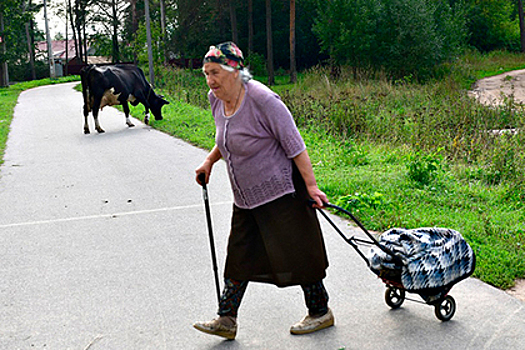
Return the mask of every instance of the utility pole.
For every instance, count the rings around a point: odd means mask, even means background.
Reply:
[[[47,2],[48,1],[44,0],[44,11],[45,27],[47,43],[48,51],[48,56],[50,71],[50,78],[55,79],[56,77],[55,68],[51,38],[49,30],[48,20],[47,13]]]
[[[154,61],[153,63],[152,44],[150,22],[149,1],[150,0],[145,0],[145,11],[146,23],[147,39],[148,53],[149,69],[150,83],[154,88],[154,72],[153,67]]]

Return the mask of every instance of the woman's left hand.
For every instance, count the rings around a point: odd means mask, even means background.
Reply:
[[[315,201],[316,204],[313,205],[314,208],[323,208],[324,204],[328,203],[328,200],[326,194],[320,190],[317,186],[313,186],[311,187],[307,187],[308,193],[311,199]]]

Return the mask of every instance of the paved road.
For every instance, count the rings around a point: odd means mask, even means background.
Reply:
[[[295,336],[289,335],[289,326],[305,314],[301,290],[297,287],[281,289],[264,284],[250,284],[241,311],[237,341],[226,341],[197,332],[191,326],[194,320],[213,318],[216,305],[208,239],[200,187],[193,182],[193,170],[207,153],[137,122],[135,128],[127,129],[122,114],[108,107],[101,113],[101,123],[107,133],[86,135],[82,133],[81,94],[72,89],[73,83],[31,89],[22,94],[16,107],[4,163],[0,170],[0,349],[141,349],[370,349],[476,349],[525,349],[525,303],[474,279],[463,281],[452,289],[458,308],[453,320],[443,323],[437,320],[432,307],[407,301],[399,310],[391,311],[384,302],[384,286],[366,267],[355,252],[323,221],[327,248],[331,264],[326,281],[337,326],[311,335]],[[231,196],[224,167],[220,163],[209,186],[219,263],[222,269],[231,209]],[[350,234],[354,231],[343,220],[335,218],[337,225]]]

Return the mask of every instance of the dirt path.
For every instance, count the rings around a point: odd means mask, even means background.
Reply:
[[[498,75],[482,79],[476,82],[473,87],[473,90],[469,91],[469,95],[474,97],[479,100],[482,104],[495,106],[503,103],[510,98],[514,98],[517,103],[525,103],[525,70],[518,70],[508,72]],[[515,286],[507,290],[508,293],[525,302],[525,279],[516,280]]]
[[[502,103],[507,99],[513,96],[516,102],[525,103],[525,70],[517,70],[486,78],[480,80],[475,83],[473,89],[468,93],[472,96],[478,99],[482,103],[488,105],[498,105]]]

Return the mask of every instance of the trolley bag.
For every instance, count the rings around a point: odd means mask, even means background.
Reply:
[[[352,213],[338,206],[328,203],[324,203],[324,207],[334,209],[347,215],[359,226],[366,235],[365,239],[354,236],[347,237],[322,209],[317,209],[348,244],[352,246],[365,262],[372,272],[379,276],[386,286],[385,299],[387,305],[394,309],[401,307],[405,300],[418,301],[404,297],[406,292],[419,294],[425,303],[434,307],[436,317],[443,322],[451,319],[455,313],[456,303],[453,297],[448,294],[454,284],[470,276],[475,270],[475,254],[469,245],[457,231],[445,228],[425,228],[409,229],[395,228],[387,231],[380,235],[378,239],[366,229]],[[359,248],[363,245],[370,247],[368,255]],[[308,205],[312,206],[316,203],[310,200]]]
[[[426,228],[408,229],[394,228],[383,233],[379,239],[379,244],[394,252],[399,259],[394,262],[391,255],[387,254],[376,246],[370,247],[370,269],[381,278],[400,283],[403,288],[410,292],[422,292],[422,296],[441,289],[445,290],[460,281],[468,277],[475,271],[475,256],[473,250],[463,238],[460,233],[454,230],[445,228]]]

